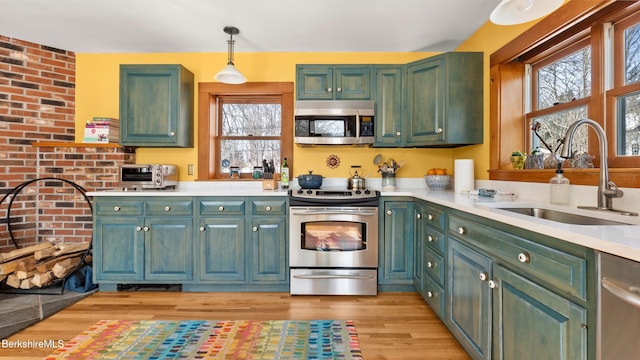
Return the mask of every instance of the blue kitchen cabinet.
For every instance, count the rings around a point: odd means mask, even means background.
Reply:
[[[424,203],[422,217],[423,227],[423,233],[421,238],[422,246],[422,266],[420,269],[422,276],[423,297],[439,317],[444,320],[446,311],[445,305],[446,291],[445,293],[446,283],[447,260],[446,251],[446,213],[442,208],[434,204],[428,203]]]
[[[249,246],[252,258],[250,263],[251,275],[251,284],[289,284],[288,228],[287,224],[288,208],[287,198],[265,198],[253,197],[251,201],[251,233]]]
[[[450,210],[448,216],[448,253],[447,314],[445,323],[473,359],[547,359],[595,359],[595,257],[593,250],[466,213]]]
[[[379,147],[397,147],[404,145],[404,108],[403,104],[404,72],[405,67],[402,65],[374,65],[374,72],[375,119],[374,126],[375,141],[374,146]]]
[[[371,65],[332,65],[300,64],[296,66],[296,96],[297,100],[371,100]]]
[[[413,201],[409,200],[397,200],[393,198],[384,198],[382,202],[380,218],[380,224],[381,228],[379,232],[382,236],[379,242],[379,258],[378,283],[382,285],[408,285],[413,286],[413,250],[414,224]]]
[[[424,263],[425,233],[426,231],[424,221],[424,215],[426,212],[427,202],[422,200],[414,200],[414,228],[413,251],[414,256],[413,263],[413,280],[414,288],[425,298],[426,283],[426,279],[424,279]]]
[[[160,198],[135,199],[131,197],[97,197],[95,201],[94,234],[94,280],[101,285],[102,291],[115,290],[118,283],[170,283],[193,280],[193,201],[174,197]]]
[[[151,147],[193,147],[194,109],[194,75],[183,66],[175,64],[140,64],[130,65],[120,65],[120,144],[124,146]]]

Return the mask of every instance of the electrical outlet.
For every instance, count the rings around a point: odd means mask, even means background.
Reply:
[[[194,175],[194,165],[192,164],[188,164],[188,175]]]

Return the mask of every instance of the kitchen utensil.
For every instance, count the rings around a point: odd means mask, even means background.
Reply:
[[[382,154],[377,154],[374,158],[373,162],[375,165],[379,165],[382,162],[383,158]]]
[[[307,174],[297,176],[299,186],[304,189],[318,189],[322,186],[323,178],[321,175],[313,174],[311,169]]]
[[[355,173],[350,175],[352,176],[348,179],[348,189],[351,190],[365,190],[365,178],[359,175],[357,170],[355,170]],[[352,166],[352,169],[358,169],[361,167],[359,166]]]

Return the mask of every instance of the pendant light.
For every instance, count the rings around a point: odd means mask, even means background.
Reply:
[[[512,25],[524,23],[540,18],[552,12],[561,6],[564,0],[503,0],[492,12],[490,16],[490,21],[498,25]]]
[[[219,72],[215,75],[215,79],[220,82],[228,84],[242,84],[247,81],[244,75],[238,71],[235,67],[233,62],[234,44],[233,35],[239,34],[239,29],[235,27],[231,26],[223,27],[223,30],[225,33],[230,35],[230,40],[228,40],[228,62],[226,66]]]

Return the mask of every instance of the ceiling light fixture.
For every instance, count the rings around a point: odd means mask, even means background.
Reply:
[[[247,81],[244,75],[238,71],[235,67],[233,62],[234,44],[233,35],[237,35],[240,32],[238,28],[231,26],[227,26],[222,29],[225,33],[230,35],[230,40],[228,40],[228,62],[226,66],[219,72],[215,75],[215,79],[220,82],[228,84],[242,84]]]
[[[490,21],[498,25],[512,25],[524,23],[537,19],[552,12],[561,6],[564,0],[503,0],[492,12],[490,16]]]

